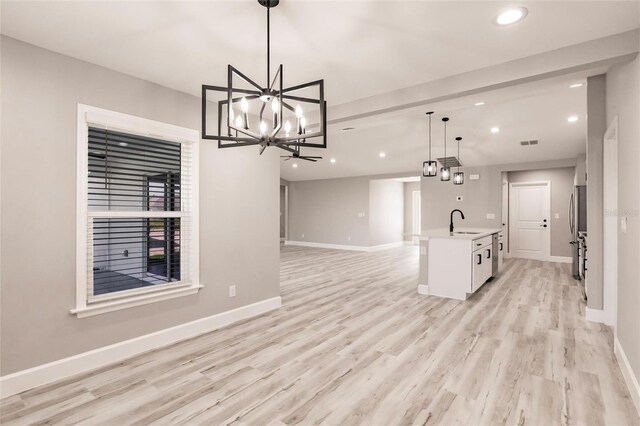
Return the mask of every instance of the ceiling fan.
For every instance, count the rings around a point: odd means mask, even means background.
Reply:
[[[287,158],[283,161],[288,161],[291,159],[299,159],[307,161],[316,162],[317,162],[318,159],[322,159],[324,157],[316,156],[304,156],[300,154],[300,148],[301,147],[297,146],[291,151],[293,153],[290,155],[285,156],[281,156],[281,158]]]

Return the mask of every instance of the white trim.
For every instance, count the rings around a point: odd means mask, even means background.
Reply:
[[[605,323],[604,318],[605,320],[605,315],[603,310],[597,309],[595,309],[587,307],[585,313],[585,317],[587,321],[598,323]]]
[[[200,136],[199,131],[78,103],[77,111],[76,241],[76,305],[70,312],[80,318],[197,293],[202,287],[199,282],[199,148]],[[183,151],[189,146],[191,150],[191,159],[187,166],[187,161],[181,163],[182,177],[190,175],[191,183],[189,190],[183,189],[184,198],[181,204],[181,211],[175,212],[107,211],[88,211],[87,205],[88,169],[88,125],[180,143]],[[191,232],[185,233],[190,250],[184,250],[181,275],[188,281],[176,283],[168,287],[156,288],[152,286],[126,293],[89,299],[87,288],[91,281],[93,248],[87,239],[93,218],[113,218],[123,218],[138,217],[163,218],[177,217],[190,219]],[[186,268],[190,271],[191,276],[187,277]],[[109,299],[104,302],[99,299]]]
[[[566,263],[572,263],[572,257],[562,256],[549,256],[549,262]]]
[[[428,289],[428,285],[420,284],[418,284],[418,294],[423,295],[429,295]]]
[[[400,247],[404,246],[404,241],[398,241],[396,242],[390,243],[368,247],[368,250],[365,251],[378,251],[383,250]]]
[[[364,246],[344,245],[321,243],[301,241],[290,241],[288,240],[283,244],[288,245],[309,247],[342,250],[357,251],[369,252],[372,251],[378,251],[393,248],[404,246],[406,242],[402,241],[374,246]]]
[[[281,298],[278,296],[228,311],[148,334],[100,348],[59,360],[15,373],[0,377],[0,386],[2,398],[22,392],[26,390],[121,361],[130,357],[200,335],[248,318],[263,314],[281,307]]]
[[[80,318],[92,316],[106,313],[129,308],[171,299],[196,294],[204,286],[200,285],[190,285],[184,288],[159,290],[153,293],[153,289],[148,292],[139,295],[123,297],[102,302],[94,302],[80,309],[72,309],[70,312]]]
[[[617,337],[614,337],[614,353],[616,356],[621,371],[638,414],[640,415],[640,385],[632,369],[628,359]]]
[[[605,323],[613,327],[616,333],[617,317],[618,264],[618,209],[619,203],[618,194],[618,118],[616,115],[608,128],[603,139],[603,201],[602,205],[603,221],[602,231],[603,245],[602,267],[603,271],[603,309],[605,313]]]

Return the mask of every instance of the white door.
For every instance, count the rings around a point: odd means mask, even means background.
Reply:
[[[413,245],[419,245],[419,237],[415,236],[421,234],[421,202],[420,191],[412,191],[412,234],[414,234],[413,241]]]
[[[549,259],[550,251],[550,182],[524,182],[522,183],[510,183],[509,190],[509,252],[512,257],[541,260],[545,261]]]

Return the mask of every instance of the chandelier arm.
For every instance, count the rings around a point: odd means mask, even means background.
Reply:
[[[295,149],[289,147],[289,146],[278,144],[273,145],[279,148],[288,152],[292,153],[296,152]]]
[[[248,89],[232,88],[233,93],[234,92],[244,93],[246,94],[255,95],[255,99],[259,97],[261,93],[260,91]],[[221,86],[203,85],[203,89],[208,90],[224,92],[228,92],[228,87],[226,86]]]
[[[261,94],[263,89],[263,88],[234,67],[230,65],[229,64],[229,68],[233,71],[231,72],[235,74],[242,79],[247,83],[253,86],[257,89],[257,93]],[[238,90],[236,91],[240,91],[242,90]],[[250,93],[254,93],[256,92],[252,92]],[[225,90],[227,89],[226,87]]]
[[[311,98],[301,97],[289,95],[284,95],[283,93],[282,98],[285,99],[293,100],[310,103],[320,104],[320,100]]]
[[[282,92],[285,93],[297,90],[316,85],[320,85],[323,84],[323,80],[321,79],[322,80],[318,80],[298,85],[283,89]]]

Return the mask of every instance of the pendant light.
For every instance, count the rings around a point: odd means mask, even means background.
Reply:
[[[426,114],[429,118],[429,157],[428,161],[423,161],[423,177],[433,177],[437,176],[437,161],[432,161],[431,152],[431,124],[432,116],[433,112],[427,112]]]
[[[457,170],[453,175],[453,184],[456,185],[462,185],[464,182],[464,172],[460,172],[460,141],[463,139],[460,137],[456,137],[458,154],[457,153],[457,157],[458,163]]]
[[[446,130],[449,119],[448,117],[441,118],[444,123],[444,153],[443,166],[440,171],[441,171],[441,181],[449,181],[451,178],[450,167],[447,166],[446,144],[447,140]]]
[[[300,153],[298,147],[327,148],[327,116],[323,79],[289,87],[283,87],[283,65],[278,66],[274,75],[271,74],[270,39],[270,11],[278,5],[281,0],[258,0],[259,4],[266,8],[266,81],[262,84],[257,83],[232,66],[228,64],[226,86],[202,85],[202,139],[218,141],[219,148],[259,145],[261,155],[268,146],[274,146],[295,155]],[[217,134],[207,132],[207,108],[217,108]],[[293,123],[297,123],[297,131],[291,132]],[[207,94],[216,96],[207,98]],[[249,117],[254,117],[250,123]]]

